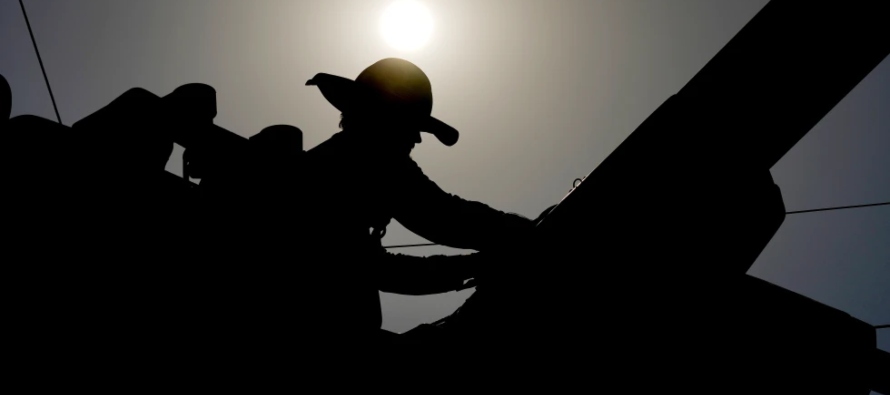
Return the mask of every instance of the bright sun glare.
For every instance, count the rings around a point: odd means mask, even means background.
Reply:
[[[417,50],[427,43],[432,33],[433,27],[432,17],[428,9],[422,4],[416,1],[406,0],[399,0],[391,4],[384,12],[380,21],[380,30],[385,41],[394,48],[400,50]]]

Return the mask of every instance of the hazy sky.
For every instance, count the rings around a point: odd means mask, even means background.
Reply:
[[[384,57],[399,56],[418,64],[432,80],[435,115],[462,132],[460,141],[449,149],[427,134],[413,155],[428,175],[447,191],[530,217],[563,198],[575,178],[587,175],[669,96],[677,92],[766,4],[766,0],[684,1],[427,0],[435,25],[429,46],[404,53],[390,48],[379,35],[378,20],[389,0],[268,1],[264,0],[142,1],[114,0],[29,0],[25,3],[63,121],[67,126],[102,107],[128,89],[139,86],[163,96],[183,83],[208,83],[217,89],[218,125],[247,137],[272,124],[293,124],[305,132],[305,148],[311,148],[336,133],[339,113],[306,80],[320,71],[354,78],[363,68]],[[839,309],[871,324],[890,323],[890,206],[790,216],[749,273]],[[890,60],[885,60],[772,170],[789,210],[890,201]],[[17,0],[0,0],[0,72],[11,82],[14,114],[35,114],[54,120],[54,113]],[[424,297],[383,295],[384,328],[400,332],[451,313],[472,291]],[[389,227],[385,245],[426,242],[395,223]],[[440,247],[392,250],[419,255],[468,252]],[[879,334],[879,347],[890,350],[890,330]],[[179,173],[181,151],[176,151],[167,168]]]

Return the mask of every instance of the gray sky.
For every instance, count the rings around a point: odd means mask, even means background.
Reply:
[[[272,124],[292,124],[304,130],[307,150],[336,133],[339,113],[306,80],[321,71],[353,78],[365,67],[384,57],[400,56],[419,65],[432,80],[435,115],[462,132],[460,142],[448,149],[428,134],[413,155],[428,175],[447,191],[530,217],[563,198],[575,178],[587,175],[669,96],[679,91],[767,2],[763,0],[636,1],[426,0],[436,23],[429,46],[408,53],[391,49],[380,37],[377,22],[389,0],[275,1],[271,0],[134,1],[130,0],[26,0],[27,9],[63,122],[69,125],[105,105],[129,88],[140,86],[162,96],[183,83],[202,82],[217,88],[218,125],[247,137]],[[790,216],[749,273],[876,324],[890,322],[890,206]],[[772,170],[789,210],[890,201],[890,60],[885,60]],[[13,115],[34,114],[54,120],[55,116],[17,0],[1,0],[0,5],[0,71],[10,82],[14,96]],[[449,314],[470,295],[472,290],[422,298],[383,294],[384,328],[400,332]],[[386,245],[425,242],[395,223],[387,230]],[[468,252],[441,247],[392,250],[419,255]],[[879,334],[879,347],[890,351],[890,330]],[[169,171],[180,172],[179,150],[168,164]]]

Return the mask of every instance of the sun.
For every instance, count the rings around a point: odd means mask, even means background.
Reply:
[[[416,1],[408,0],[399,0],[392,3],[384,12],[380,20],[380,29],[382,37],[389,45],[398,50],[416,50],[424,46],[429,40],[432,34],[433,26],[433,19],[428,9],[422,4]]]

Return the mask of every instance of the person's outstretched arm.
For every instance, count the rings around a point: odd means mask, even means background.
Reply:
[[[426,176],[413,160],[409,159],[407,164],[401,169],[405,173],[398,179],[405,183],[400,185],[399,202],[395,206],[394,218],[409,230],[435,243],[455,248],[468,249],[482,251],[505,248],[516,245],[529,236],[534,226],[532,221],[519,215],[501,211],[479,202],[467,200],[446,192]]]
[[[474,272],[478,267],[478,255],[474,254],[453,256],[439,255],[424,257],[387,253],[375,261],[378,289],[383,292],[406,295],[429,295],[449,292],[463,289],[465,281],[474,277]]]

